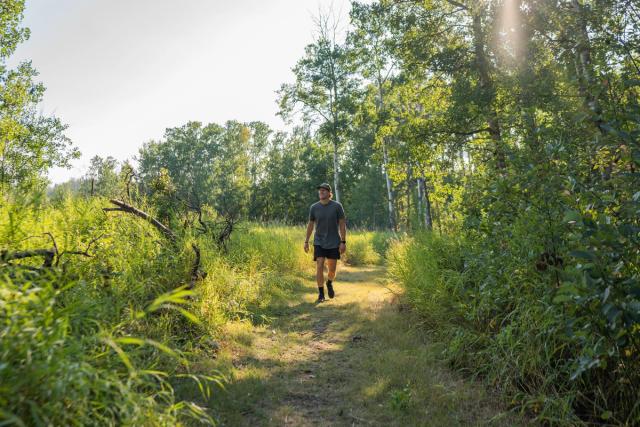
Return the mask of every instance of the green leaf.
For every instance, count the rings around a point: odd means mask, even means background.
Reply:
[[[577,211],[573,210],[567,210],[564,215],[563,222],[565,223],[569,223],[571,224],[579,222],[583,219],[582,218],[581,214]]]
[[[143,339],[132,337],[120,337],[115,339],[114,340],[114,341],[120,344],[125,344],[138,345],[140,346],[145,344],[145,342]]]
[[[568,282],[570,283],[565,283],[558,289],[558,293],[560,293],[572,295],[579,295],[579,291],[577,287],[572,283]]]
[[[578,250],[574,251],[570,251],[569,255],[579,259],[583,259],[589,261],[597,261],[597,257],[596,256],[593,252],[589,251],[581,250]]]
[[[553,299],[553,303],[559,304],[560,303],[567,302],[572,300],[572,296],[565,294],[558,294],[560,295],[556,295]]]
[[[611,303],[609,303],[604,306],[602,310],[610,324],[613,325],[621,314],[622,314],[621,310],[620,310]]]

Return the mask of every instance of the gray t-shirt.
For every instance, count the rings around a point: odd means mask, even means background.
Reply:
[[[339,247],[340,243],[340,238],[338,230],[339,220],[345,218],[343,206],[338,202],[331,200],[325,206],[319,201],[311,205],[309,213],[309,220],[315,221],[315,232],[313,244],[318,245],[325,249],[330,249]]]

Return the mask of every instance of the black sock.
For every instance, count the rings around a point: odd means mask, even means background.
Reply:
[[[324,298],[324,287],[319,287],[318,289],[319,293],[319,297],[322,298]]]
[[[333,298],[335,295],[334,288],[333,290],[332,284],[332,280],[327,280],[327,284],[328,294],[329,298]]]

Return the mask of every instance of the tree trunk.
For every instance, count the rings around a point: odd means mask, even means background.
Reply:
[[[334,140],[333,147],[333,155],[334,177],[334,194],[336,202],[340,202],[339,178],[339,169],[338,148],[338,144],[336,140]]]
[[[420,178],[416,178],[417,200],[417,211],[418,223],[420,227],[422,226],[423,222],[423,202],[424,198],[422,192],[422,187],[420,184]]]
[[[387,187],[388,209],[388,220],[390,229],[395,231],[396,229],[394,202],[394,196],[392,187],[392,183],[388,174],[388,162],[387,141],[385,136],[382,140],[383,158],[383,168],[386,186]],[[377,83],[378,87],[378,104],[377,109],[378,119],[384,111],[385,106],[384,101],[384,91],[382,77],[378,69]]]
[[[475,61],[478,74],[480,87],[484,96],[486,96],[486,120],[489,133],[494,145],[493,150],[497,168],[503,170],[506,166],[506,159],[502,142],[500,125],[496,109],[493,104],[495,97],[495,89],[489,73],[489,66],[485,50],[485,38],[482,27],[480,11],[479,7],[474,7],[472,19],[473,38]]]
[[[578,0],[572,0],[572,6],[575,12],[577,21],[575,53],[576,57],[576,71],[578,75],[579,90],[584,100],[585,105],[592,113],[592,121],[599,131],[604,134],[601,106],[598,97],[593,91],[595,82],[594,74],[591,59],[591,43],[588,32],[584,7],[580,4]]]
[[[407,178],[406,182],[407,184],[406,197],[407,201],[406,218],[406,228],[408,232],[411,228],[411,199],[412,191],[411,187],[413,179],[412,168],[410,162],[407,166]]]
[[[393,192],[392,183],[388,173],[388,154],[387,150],[386,143],[383,138],[383,166],[386,185],[387,190],[388,206],[388,216],[389,226],[391,230],[396,231],[396,227],[394,203],[394,196]]]
[[[420,177],[417,181],[418,181],[418,189],[422,200],[421,205],[424,211],[423,213],[424,225],[427,230],[432,230],[433,226],[433,222],[431,210],[431,204],[429,195],[428,190],[426,186],[426,181],[424,177]]]

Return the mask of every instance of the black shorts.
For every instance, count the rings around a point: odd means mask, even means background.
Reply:
[[[321,257],[329,259],[336,259],[336,260],[340,259],[340,255],[339,248],[335,248],[325,249],[318,245],[314,245],[314,260],[315,262],[317,258]]]

